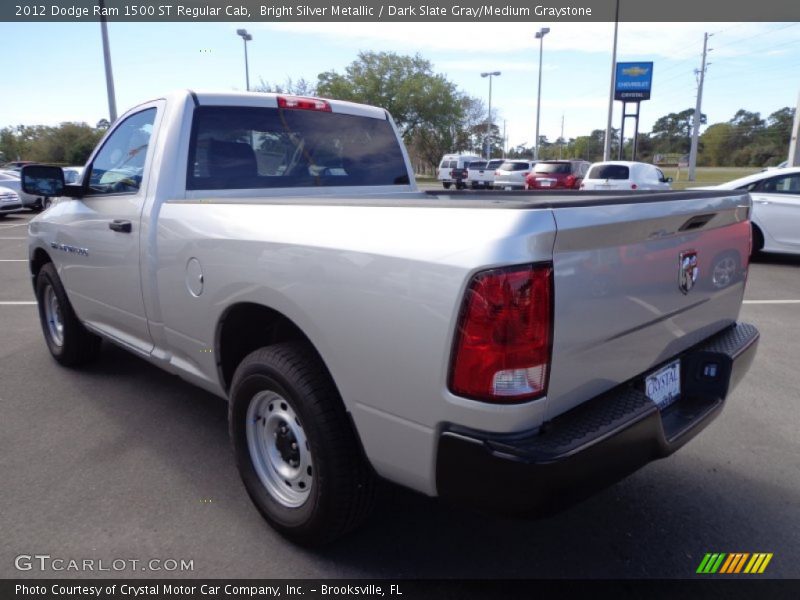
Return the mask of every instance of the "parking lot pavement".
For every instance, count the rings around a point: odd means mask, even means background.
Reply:
[[[0,577],[35,577],[40,573],[15,571],[14,556],[40,553],[70,559],[192,559],[193,572],[50,572],[54,576],[323,577],[467,577],[691,577],[706,552],[774,552],[767,575],[800,578],[800,426],[797,324],[800,320],[799,304],[746,304],[740,317],[759,326],[763,340],[752,368],[715,424],[673,456],[653,464],[589,500],[557,516],[539,521],[512,520],[472,513],[385,483],[376,511],[364,529],[323,550],[307,551],[287,543],[263,522],[241,486],[228,445],[225,403],[108,344],[99,362],[79,372],[58,367],[48,354],[39,329],[35,305],[0,304],[0,404],[0,507]],[[800,259],[761,258],[750,269],[748,301],[800,299]],[[0,262],[0,288],[4,301],[30,301],[32,294],[24,263]],[[0,239],[0,258],[25,259],[25,246],[18,240]],[[0,238],[22,236],[26,228],[0,229]]]

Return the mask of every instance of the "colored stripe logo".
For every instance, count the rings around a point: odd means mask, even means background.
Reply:
[[[764,573],[774,553],[706,553],[696,571],[699,574],[759,574]]]

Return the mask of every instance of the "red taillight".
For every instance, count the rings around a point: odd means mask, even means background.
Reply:
[[[319,111],[328,112],[332,112],[330,104],[326,101],[318,99],[292,96],[278,96],[277,99],[278,107],[286,109],[298,109]]]
[[[634,190],[636,190],[638,188],[637,184],[633,183],[631,185],[631,189]]]
[[[568,175],[565,179],[565,186],[570,189],[574,187],[576,183],[576,177],[573,175]]]
[[[546,394],[551,348],[552,310],[552,265],[526,265],[504,269],[494,269],[477,274],[470,283],[461,309],[453,354],[450,377],[450,389],[454,394],[480,400],[495,402],[515,402],[537,398]]]

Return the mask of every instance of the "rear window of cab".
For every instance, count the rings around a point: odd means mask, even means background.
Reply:
[[[188,190],[203,190],[330,186],[368,186],[409,184],[409,178],[402,150],[390,122],[383,119],[312,110],[218,106],[199,106],[194,112],[186,186]]]

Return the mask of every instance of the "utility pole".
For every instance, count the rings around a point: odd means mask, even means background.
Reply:
[[[688,177],[688,181],[695,181],[699,134],[699,130],[701,117],[701,109],[704,80],[708,47],[708,39],[711,35],[705,32],[704,38],[701,68],[699,72],[698,87],[693,123],[693,127],[690,154]]]
[[[562,157],[562,151],[564,139],[564,115],[562,112],[561,126],[561,130],[559,146],[559,159],[563,158]]]
[[[605,136],[603,155],[603,161],[610,161],[611,147],[611,136],[614,98],[615,94],[616,59],[619,16],[619,4],[620,0],[616,0],[616,7],[613,45],[611,69],[611,76],[607,120],[607,126]]]
[[[534,160],[539,160],[540,133],[540,117],[541,95],[542,73],[543,41],[545,35],[550,32],[550,28],[542,28],[537,32],[535,34],[535,38],[540,41],[538,80],[537,102],[535,139],[534,154]]]
[[[789,149],[787,166],[800,166],[800,149],[798,146],[798,137],[800,137],[800,94],[798,94],[798,99],[794,117]]]
[[[117,119],[117,113],[115,95],[115,90],[111,63],[106,18],[104,15],[105,9],[104,0],[99,0],[101,31],[107,91],[109,111],[109,120],[112,125]]]
[[[506,119],[504,119],[503,124],[503,145],[502,158],[504,158],[505,160],[506,154],[507,139],[506,134],[506,123],[507,123]]]

